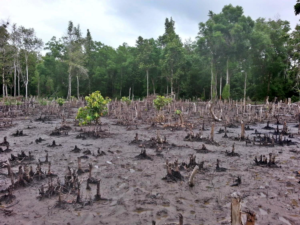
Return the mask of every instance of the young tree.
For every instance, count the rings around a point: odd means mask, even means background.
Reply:
[[[22,26],[18,29],[20,29],[21,39],[21,45],[24,50],[25,61],[26,71],[26,77],[24,78],[25,92],[25,96],[27,100],[28,94],[28,84],[29,80],[28,63],[28,58],[30,53],[33,53],[39,50],[43,45],[43,44],[42,40],[37,38],[35,34],[35,32],[33,28],[30,28],[28,29]]]
[[[8,64],[10,60],[9,61],[11,47],[8,42],[10,37],[9,33],[7,29],[9,23],[7,22],[0,24],[0,67],[2,71],[2,83],[3,97],[7,95],[7,83],[5,78],[5,74],[7,70]]]
[[[16,97],[17,91],[17,69],[18,65],[19,53],[21,42],[21,35],[20,31],[17,26],[18,25],[14,24],[12,26],[11,39],[10,37],[14,50],[13,60],[14,74],[13,84],[14,88],[14,97]],[[20,78],[19,73],[18,75],[18,81]]]
[[[67,56],[67,60],[66,61],[68,65],[68,94],[67,98],[70,99],[71,95],[71,86],[72,76],[76,76],[77,82],[77,96],[79,99],[79,77],[82,76],[87,76],[88,74],[88,70],[82,65],[84,65],[85,57],[83,50],[83,44],[84,39],[82,38],[80,29],[79,24],[77,27],[73,26],[73,22],[71,21],[70,20],[68,27],[67,35],[63,38],[65,42]]]
[[[167,77],[170,81],[171,85],[171,94],[174,94],[174,88],[173,83],[174,79],[178,79],[180,74],[182,73],[182,66],[184,62],[184,56],[183,45],[181,40],[177,34],[175,32],[175,22],[171,17],[170,22],[167,18],[165,24],[165,31],[164,35],[159,37],[159,41],[163,47],[162,52],[162,57],[160,62],[161,64],[162,69],[166,71]]]
[[[150,40],[146,39],[144,39],[140,36],[139,35],[137,42],[136,40],[136,45],[138,53],[137,57],[137,61],[139,65],[139,68],[145,71],[146,71],[147,87],[147,98],[149,95],[149,70],[154,67],[153,50],[152,42]]]
[[[93,60],[94,42],[93,40],[90,32],[88,28],[87,30],[87,34],[84,42],[85,54],[86,55],[85,60],[85,66],[88,70],[88,92],[90,95],[91,88],[92,72]]]
[[[211,76],[210,95],[211,100],[216,100],[217,98],[217,65],[220,61],[222,57],[223,52],[224,40],[222,33],[220,31],[216,31],[215,28],[216,23],[215,19],[216,15],[211,11],[209,13],[209,18],[207,22],[205,23],[201,23],[199,24],[198,43],[198,51],[202,56],[206,56],[209,60]]]

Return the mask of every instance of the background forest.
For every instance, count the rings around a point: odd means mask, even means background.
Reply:
[[[241,99],[247,96],[254,101],[264,99],[267,95],[272,100],[275,96],[282,100],[291,96],[293,101],[299,101],[299,78],[300,26],[296,25],[295,30],[291,30],[289,22],[278,19],[273,20],[260,18],[255,21],[244,15],[242,6],[225,5],[220,13],[209,12],[209,19],[205,22],[200,22],[198,35],[194,40],[182,40],[176,32],[175,21],[171,18],[165,18],[165,32],[159,37],[148,39],[138,36],[135,46],[128,46],[125,42],[116,49],[92,38],[92,31],[88,30],[83,32],[78,25],[74,24],[70,21],[66,26],[65,37],[54,37],[45,44],[35,35],[34,28],[27,28],[15,24],[3,23],[0,28],[0,65],[2,90],[0,92],[1,96],[36,95],[40,97],[61,97],[66,98],[84,96],[99,89],[103,96],[118,98],[126,96],[136,99],[152,94],[169,94],[173,92],[178,98],[225,99]]]

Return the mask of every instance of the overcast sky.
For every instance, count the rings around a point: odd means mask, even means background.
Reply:
[[[48,42],[52,36],[61,37],[66,34],[68,21],[72,20],[75,25],[80,24],[84,37],[86,34],[86,30],[90,29],[93,39],[116,48],[124,42],[134,46],[138,36],[146,38],[156,38],[164,33],[164,22],[166,17],[172,17],[175,22],[176,31],[183,40],[190,38],[194,39],[197,35],[199,22],[205,22],[208,18],[208,11],[211,10],[215,13],[219,13],[225,4],[239,5],[243,7],[245,16],[251,16],[253,20],[261,17],[274,19],[278,18],[289,21],[293,30],[300,18],[294,15],[293,7],[297,0],[0,0],[0,19],[5,20],[9,19],[10,22],[25,26],[27,28],[34,28],[38,37],[43,39],[44,43]]]

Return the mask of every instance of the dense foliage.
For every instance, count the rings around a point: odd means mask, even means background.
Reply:
[[[100,117],[106,114],[107,112],[107,105],[110,101],[110,99],[108,98],[104,98],[99,91],[97,91],[90,94],[91,95],[85,97],[86,103],[87,101],[87,106],[78,108],[78,112],[76,118],[79,122],[80,125],[84,125],[89,124],[94,121],[97,125],[99,122]]]
[[[298,26],[292,32],[288,21],[259,18],[255,21],[244,15],[243,8],[239,6],[225,5],[220,13],[209,12],[208,21],[199,23],[199,32],[195,41],[189,40],[183,41],[175,30],[175,21],[171,18],[165,20],[165,32],[160,37],[147,39],[137,36],[136,46],[128,46],[125,42],[116,49],[92,38],[91,33],[88,29],[84,38],[80,26],[76,26],[69,22],[65,36],[59,38],[54,37],[45,44],[46,55],[42,56],[38,53],[43,42],[34,35],[34,30],[5,23],[0,26],[0,64],[2,91],[2,96],[13,95],[26,95],[28,88],[28,95],[38,95],[44,97],[56,97],[71,98],[72,94],[77,97],[85,96],[99,89],[104,96],[116,98],[128,95],[128,100],[141,98],[153,94],[165,95],[170,94],[180,98],[207,99],[227,98],[238,99],[249,97],[253,100],[261,100],[269,95],[271,101],[276,95],[280,100],[292,96],[295,101],[299,95],[300,86],[299,77],[299,45],[300,39]],[[295,6],[295,13],[299,12],[299,1]]]
[[[157,110],[160,110],[165,106],[172,102],[172,99],[170,98],[168,98],[164,96],[159,96],[159,94],[156,98],[156,99],[153,100],[154,105]]]

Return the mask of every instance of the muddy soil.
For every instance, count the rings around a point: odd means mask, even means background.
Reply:
[[[219,128],[224,128],[220,123],[216,123],[214,139],[221,146],[206,144],[205,154],[194,149],[202,149],[202,142],[193,142],[183,141],[188,132],[182,130],[160,129],[160,135],[166,137],[169,144],[174,144],[178,147],[162,149],[157,153],[155,148],[146,148],[147,154],[153,160],[140,160],[135,157],[141,153],[141,146],[130,144],[138,132],[139,140],[146,141],[157,135],[156,129],[149,129],[149,124],[140,124],[131,130],[123,126],[119,126],[116,119],[102,118],[102,129],[108,134],[101,138],[75,139],[80,132],[78,127],[74,127],[73,119],[66,120],[66,125],[72,128],[68,133],[57,136],[50,136],[51,132],[61,126],[61,120],[37,121],[33,118],[13,119],[14,126],[10,128],[0,128],[0,142],[5,135],[13,152],[5,153],[0,153],[0,162],[8,159],[11,153],[16,154],[24,151],[27,155],[30,150],[34,156],[36,160],[19,162],[35,168],[39,158],[42,162],[48,152],[52,173],[57,174],[62,182],[68,171],[68,166],[72,169],[77,170],[77,157],[84,156],[84,151],[88,150],[92,152],[81,159],[82,169],[89,169],[89,162],[93,165],[92,178],[101,179],[100,193],[102,200],[96,201],[90,201],[96,194],[96,184],[90,184],[91,190],[86,190],[86,184],[89,175],[88,171],[78,176],[82,184],[80,189],[82,201],[90,204],[76,204],[76,194],[70,193],[64,193],[61,197],[66,204],[62,207],[57,207],[58,195],[38,200],[40,185],[48,186],[49,179],[35,180],[24,187],[20,187],[13,191],[15,198],[9,203],[1,202],[0,209],[11,205],[12,215],[7,216],[0,210],[0,224],[116,224],[120,225],[133,224],[152,224],[152,220],[159,224],[178,224],[178,212],[184,216],[183,224],[201,224],[205,225],[230,224],[230,212],[231,194],[238,191],[243,197],[242,206],[243,210],[249,209],[255,212],[257,217],[256,225],[300,224],[300,183],[295,171],[300,171],[299,161],[300,157],[300,137],[296,134],[292,139],[297,145],[268,147],[248,144],[244,141],[239,141],[232,138],[223,138],[224,134],[218,134]],[[180,170],[183,181],[169,183],[162,179],[167,173],[165,165],[167,160],[172,163],[176,158],[180,162],[188,162],[191,154],[196,155],[197,162],[204,161],[205,170],[201,170],[195,175],[193,188],[188,185],[188,180],[191,170]],[[263,154],[268,157],[270,153],[276,155],[277,168],[255,165],[254,158]],[[6,176],[7,168],[0,168],[0,190],[6,189],[11,183],[10,178]],[[262,133],[275,132],[262,129],[267,123],[261,123],[250,127]],[[240,128],[227,128],[229,137],[237,137],[240,132]],[[226,151],[231,151],[233,143],[238,157],[227,157]],[[291,133],[297,133],[296,122],[287,124]],[[228,169],[223,172],[216,172],[216,159],[220,160],[220,167]],[[26,136],[12,136],[17,130],[22,130]],[[241,184],[237,186],[232,186],[237,178],[241,176]],[[203,134],[204,138],[210,135],[209,124]],[[48,165],[42,163],[42,171],[47,171]],[[246,134],[252,137],[253,130],[245,130]],[[58,147],[47,147],[54,141]],[[98,150],[105,153],[95,158]],[[18,165],[12,167],[13,172],[17,173]],[[77,153],[73,150],[75,145],[81,150]],[[275,120],[269,124],[276,128]],[[40,138],[46,140],[41,142],[35,142]],[[194,132],[199,132],[198,127]]]

